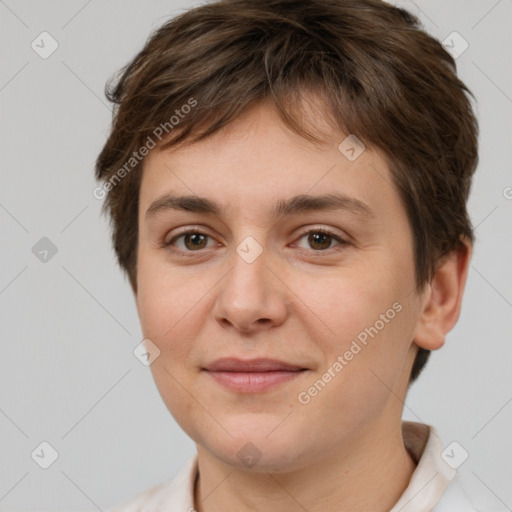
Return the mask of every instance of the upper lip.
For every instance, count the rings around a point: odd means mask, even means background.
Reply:
[[[245,360],[229,357],[231,358],[220,358],[203,368],[208,371],[248,372],[259,372],[282,371],[297,371],[307,369],[302,366],[288,363],[274,359],[264,358]]]

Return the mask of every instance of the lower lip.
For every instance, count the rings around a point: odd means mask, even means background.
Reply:
[[[266,391],[279,385],[290,381],[304,373],[304,371],[280,371],[258,372],[239,372],[217,371],[208,371],[207,373],[213,377],[218,383],[231,390],[237,392],[245,392],[245,393]]]

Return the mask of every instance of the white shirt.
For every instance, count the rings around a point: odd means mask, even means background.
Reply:
[[[417,464],[408,486],[390,512],[477,512],[462,487],[457,476],[457,470],[452,468],[442,457],[443,447],[442,443],[433,427],[419,423],[402,421],[402,428],[405,446]],[[176,476],[140,494],[116,508],[111,508],[106,512],[194,512],[194,486],[197,474],[197,453],[185,463]]]

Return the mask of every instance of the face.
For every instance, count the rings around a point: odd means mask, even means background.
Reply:
[[[404,396],[414,355],[412,341],[421,310],[421,298],[415,291],[412,233],[383,155],[367,147],[354,161],[350,144],[337,148],[347,135],[331,132],[325,145],[314,145],[288,130],[271,107],[259,105],[220,132],[203,141],[166,150],[154,149],[145,160],[140,194],[137,290],[136,300],[143,333],[161,352],[150,367],[160,393],[171,414],[198,446],[228,464],[240,467],[252,456],[258,460],[255,471],[285,471],[347,452],[372,435],[376,439],[399,421]],[[313,196],[309,202],[291,199],[303,195]],[[190,196],[197,201],[179,201],[178,196]],[[331,203],[320,201],[330,194]]]

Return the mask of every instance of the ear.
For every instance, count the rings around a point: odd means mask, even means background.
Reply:
[[[441,348],[444,344],[446,335],[454,326],[459,318],[464,290],[472,251],[472,244],[465,238],[461,240],[460,245],[441,260],[434,275],[424,291],[424,299],[419,321],[416,328],[413,340],[416,345],[428,350],[435,350]]]

